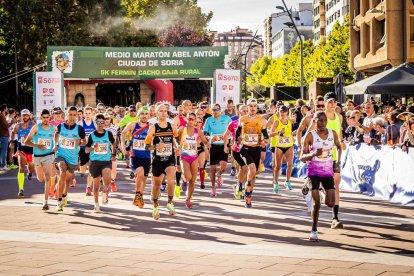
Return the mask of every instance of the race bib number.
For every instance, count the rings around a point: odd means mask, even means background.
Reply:
[[[27,136],[24,136],[20,138],[20,141],[19,141],[22,146],[25,146],[25,143],[24,142]]]
[[[134,139],[133,140],[133,149],[136,150],[145,150],[145,142],[144,140]]]
[[[244,144],[248,146],[250,145],[254,146],[258,145],[259,141],[259,135],[257,134],[244,134]]]
[[[211,141],[214,142],[223,142],[224,140],[224,135],[214,135],[211,137]]]
[[[52,140],[50,139],[43,139],[39,138],[38,140],[38,144],[40,145],[44,145],[47,149],[50,149],[52,144]]]
[[[106,144],[98,144],[98,148],[99,149],[95,150],[95,154],[99,155],[103,155],[108,154],[108,144],[104,143]]]
[[[291,141],[292,137],[289,137],[279,136],[278,142],[278,146],[283,147],[289,147],[291,145]]]
[[[71,150],[75,149],[76,143],[77,142],[73,139],[63,138],[61,140],[61,144],[60,146],[65,149],[69,149]]]
[[[326,162],[328,161],[332,161],[333,157],[333,150],[331,149],[324,149],[322,153],[323,154],[316,157],[315,158],[316,161]]]
[[[192,153],[194,153],[192,154],[197,153],[197,143],[195,142],[184,142],[182,147],[183,151]]]
[[[171,143],[167,143],[166,145],[165,143],[163,147],[159,149],[157,147],[156,151],[156,154],[159,156],[165,157],[172,156],[173,154],[173,148]]]

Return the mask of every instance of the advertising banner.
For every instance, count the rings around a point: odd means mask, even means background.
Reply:
[[[240,103],[241,83],[241,77],[240,70],[229,70],[219,69],[215,71],[214,80],[214,87],[215,93],[212,102],[220,104],[221,108],[225,109],[228,100],[233,100],[235,105]]]
[[[54,107],[59,107],[63,108],[63,92],[62,88],[63,84],[62,75],[60,71],[58,72],[36,72],[34,80],[35,84],[35,96],[34,94],[35,101],[35,105],[36,119],[40,121],[40,114],[43,109],[51,109]]]
[[[62,71],[66,80],[77,79],[130,79],[139,80],[158,79],[213,78],[214,71],[218,68],[224,68],[224,59],[228,52],[228,47],[224,46],[220,47],[153,47],[131,48],[95,47],[65,46],[48,46],[47,49],[49,71]]]

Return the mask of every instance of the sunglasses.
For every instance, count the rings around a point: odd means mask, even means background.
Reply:
[[[324,108],[326,106],[322,104],[320,105],[316,105],[317,108]]]
[[[193,118],[188,118],[188,121],[195,121],[195,119]]]
[[[220,108],[213,108],[212,110],[213,112],[217,112],[221,110]]]
[[[111,120],[111,118],[105,118],[105,120]]]
[[[197,121],[197,124],[201,124],[203,122],[201,121]]]
[[[138,115],[148,115],[150,114],[146,112],[142,112]]]
[[[351,117],[348,118],[350,119],[355,119],[355,117],[353,116]]]
[[[136,112],[136,110],[130,110],[130,112]]]
[[[102,125],[106,122],[102,121],[96,121],[96,124],[98,125]]]
[[[206,106],[201,106],[201,109],[206,109],[208,107]]]

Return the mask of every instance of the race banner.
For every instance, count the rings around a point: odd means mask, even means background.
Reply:
[[[221,108],[225,110],[227,103],[228,100],[233,100],[234,104],[240,103],[241,79],[240,70],[229,70],[219,69],[215,71],[214,80],[214,91],[213,95],[212,102],[220,104]]]
[[[35,86],[34,101],[35,105],[34,109],[36,116],[36,120],[40,120],[40,115],[42,110],[45,109],[51,110],[55,107],[59,107],[64,108],[63,95],[63,81],[61,72],[36,72],[34,79],[34,88]]]

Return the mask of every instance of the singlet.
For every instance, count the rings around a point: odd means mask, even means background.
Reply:
[[[270,147],[272,147],[272,148],[276,147],[276,136],[274,136],[270,138]],[[274,121],[279,120],[277,114],[273,114],[272,117],[273,115],[273,119]]]
[[[335,115],[335,119],[333,120],[327,119],[327,123],[326,128],[330,129],[336,132],[339,138],[341,134],[341,124],[339,115],[335,112],[334,115]],[[333,152],[333,160],[336,161],[337,159],[337,151],[336,147],[334,147]]]
[[[56,127],[60,124],[66,122],[64,120],[58,121],[50,120],[50,122],[48,122],[52,125]]]
[[[31,129],[33,125],[33,124],[30,120],[28,127],[25,129],[23,129],[22,124],[21,122],[18,126],[17,137],[17,143],[18,141],[17,147],[18,151],[21,151],[27,154],[33,154],[33,148],[31,147],[26,146],[24,143],[24,141],[30,132]]]
[[[131,150],[131,156],[137,158],[144,158],[148,159],[151,158],[151,153],[149,150],[145,150],[145,140],[148,133],[149,126],[148,124],[144,127],[140,127],[140,126],[137,122],[134,129],[132,133]]]
[[[234,140],[234,143],[236,143],[236,145],[233,149],[234,152],[240,152],[240,149],[241,145],[235,140],[236,134],[237,129],[239,124],[238,120],[234,120],[236,121],[233,121],[228,125],[227,130],[230,131],[231,134]]]
[[[172,124],[171,123],[167,123],[167,127],[164,128],[160,127],[158,123],[154,124],[155,130],[155,136],[153,142],[154,145],[156,145],[160,143],[160,142],[164,143],[164,147],[161,149],[155,149],[153,154],[154,158],[155,159],[161,161],[167,161],[171,158],[174,158],[173,144],[173,140],[174,136]]]
[[[35,157],[47,156],[48,155],[53,154],[54,142],[54,134],[55,128],[53,125],[49,125],[49,129],[47,131],[43,128],[41,123],[39,123],[37,132],[33,137],[33,142],[36,144],[43,145],[47,147],[47,149],[43,151],[35,147],[33,148],[33,152]]]
[[[204,131],[208,133],[210,137],[212,146],[213,145],[224,145],[223,137],[228,125],[232,122],[231,121],[230,117],[221,114],[219,118],[209,117],[206,121],[204,127]]]
[[[183,115],[180,115],[178,116],[179,120],[179,127],[186,127],[187,125],[187,121],[185,120]]]
[[[308,163],[308,176],[327,177],[334,177],[333,162],[333,149],[335,148],[333,131],[330,129],[328,129],[328,136],[326,140],[324,140],[318,135],[316,129],[310,132],[313,138],[313,142],[311,147],[310,152],[315,152],[319,148],[323,148],[323,155],[314,157]]]
[[[262,124],[264,119],[260,116],[256,116],[258,117],[254,119],[248,116],[244,116],[240,118],[240,124],[242,127],[242,145],[245,146],[252,147],[256,147],[260,146],[262,138]]]
[[[90,153],[90,160],[93,161],[111,161],[111,143],[109,139],[108,131],[104,129],[105,133],[101,138],[97,136],[92,132],[90,135],[92,139],[92,150]],[[97,143],[98,145],[98,149],[96,152],[94,149],[94,144]]]
[[[181,136],[180,143],[180,144],[182,151],[182,155],[189,156],[197,156],[198,154],[198,141],[199,143],[198,129],[194,129],[194,133],[193,136],[189,136],[187,131],[187,127],[185,127]]]
[[[68,164],[74,165],[78,165],[79,148],[81,147],[75,141],[81,139],[79,135],[79,125],[76,124],[74,128],[70,130],[66,128],[63,122],[60,126],[60,131],[58,149],[56,153],[56,157],[61,157],[65,159]]]
[[[275,131],[278,132],[283,128],[285,129],[282,135],[276,135],[274,140],[275,146],[275,147],[284,148],[288,148],[293,146],[292,124],[292,123],[290,119],[289,118],[287,124],[283,124],[281,120],[278,118],[276,119],[279,123]]]
[[[92,122],[90,125],[87,125],[85,120],[83,118],[82,121],[82,125],[84,129],[85,133],[85,138],[87,141],[91,133],[93,133],[96,129],[96,128],[93,121]],[[85,149],[85,146],[82,146],[79,148],[84,149]]]

